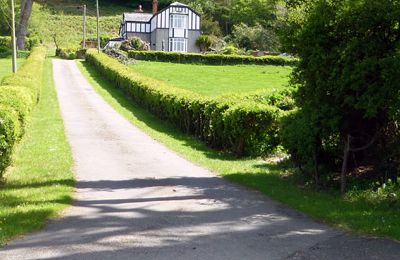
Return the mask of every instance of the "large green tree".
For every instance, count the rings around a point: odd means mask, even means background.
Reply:
[[[318,183],[321,165],[330,165],[333,172],[342,171],[342,192],[345,188],[345,177],[349,169],[362,165],[369,166],[381,180],[391,175],[396,176],[399,169],[400,156],[398,144],[400,136],[398,129],[400,106],[400,0],[319,0],[303,1],[291,1],[294,14],[288,24],[284,44],[289,51],[299,56],[300,61],[292,76],[292,83],[298,87],[296,100],[300,110],[287,121],[284,141],[286,146],[301,166],[309,165]]]
[[[20,17],[17,30],[17,35],[16,33],[17,39],[17,45],[18,49],[22,50],[25,49],[25,39],[28,33],[28,25],[29,21],[32,11],[33,4],[33,0],[21,0],[20,9]]]
[[[9,1],[5,0],[0,0],[0,35],[4,36],[5,35],[10,35],[11,29],[10,31],[11,19],[10,10]]]
[[[225,34],[231,33],[233,26],[242,23],[252,26],[259,24],[263,25],[265,27],[273,27],[276,25],[277,17],[277,7],[280,1],[274,0],[217,0],[213,1],[209,0],[183,0],[181,1],[191,6],[201,13],[212,17],[213,20],[218,21]]]
[[[20,1],[15,1],[16,5],[15,11],[16,15],[16,29],[17,45],[18,49],[25,49],[25,38],[28,33],[28,25],[31,14],[33,4],[33,0],[22,0]],[[10,35],[11,31],[11,14],[10,1],[6,0],[0,0],[0,35]]]

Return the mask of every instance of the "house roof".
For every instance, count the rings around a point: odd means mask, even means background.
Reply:
[[[183,6],[188,7],[188,5],[178,2],[173,2],[175,3],[170,4],[170,6]]]
[[[139,22],[149,22],[153,16],[153,14],[149,13],[124,13],[124,21]]]
[[[171,6],[181,6],[189,8],[192,11],[196,14],[200,16],[195,10],[191,8],[187,5],[179,2],[173,2],[168,6],[163,9],[158,11],[157,14],[153,15],[152,13],[124,13],[124,22],[128,21],[129,22],[149,22],[151,21],[153,17],[157,16],[157,15],[165,10]]]

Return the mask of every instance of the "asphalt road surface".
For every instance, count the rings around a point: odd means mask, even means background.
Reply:
[[[74,61],[54,60],[54,77],[68,138],[73,151],[77,181],[76,199],[74,205],[67,210],[60,219],[53,221],[43,230],[15,240],[0,251],[0,259],[152,259],[205,259],[209,260],[216,259],[242,260],[249,259],[400,259],[400,244],[389,240],[368,238],[347,234],[318,223],[303,215],[254,191],[232,184],[210,172],[195,165],[170,151],[132,125],[109,106],[93,89],[80,72]]]

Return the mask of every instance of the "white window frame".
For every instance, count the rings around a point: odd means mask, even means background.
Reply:
[[[171,16],[170,27],[176,29],[186,29],[187,27],[187,15],[176,14],[172,14]]]
[[[175,52],[187,52],[187,39],[183,38],[170,38],[170,43],[169,41],[170,47],[170,51]]]

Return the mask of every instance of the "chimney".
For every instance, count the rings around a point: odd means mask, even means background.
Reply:
[[[152,3],[152,7],[153,15],[155,15],[158,11],[158,0],[153,0]]]

